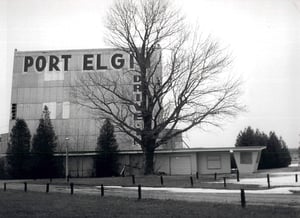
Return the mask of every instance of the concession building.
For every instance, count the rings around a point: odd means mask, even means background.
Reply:
[[[14,126],[16,118],[23,118],[27,123],[32,135],[35,133],[45,105],[49,108],[50,116],[58,141],[56,155],[64,156],[66,148],[68,148],[69,162],[69,175],[77,177],[92,176],[94,172],[93,165],[93,158],[95,154],[96,143],[102,121],[96,120],[88,109],[72,102],[71,88],[76,82],[80,75],[89,72],[94,72],[113,76],[120,75],[126,80],[126,86],[135,98],[139,100],[138,81],[134,79],[134,75],[123,73],[134,67],[134,59],[126,53],[115,49],[86,49],[84,50],[25,51],[15,51],[14,56],[12,89],[11,98],[11,110],[9,126],[9,130]],[[205,174],[212,173],[230,173],[230,153],[234,154],[240,172],[252,172],[256,171],[262,147],[248,148],[198,148],[188,149],[184,148],[181,135],[173,139],[156,151],[155,158],[155,171],[173,175],[201,173]],[[116,130],[116,137],[119,145],[120,155],[120,170],[125,167],[129,173],[141,173],[143,167],[142,152],[139,146],[123,132]],[[5,152],[8,144],[0,142],[2,156]],[[133,118],[132,125],[139,125],[138,121]],[[161,66],[156,74],[161,77]]]

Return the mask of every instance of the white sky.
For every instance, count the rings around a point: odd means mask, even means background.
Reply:
[[[223,129],[211,128],[204,132],[196,128],[184,136],[186,141],[191,147],[234,146],[237,134],[249,125],[265,132],[274,131],[284,139],[289,147],[298,147],[300,138],[300,77],[300,0],[177,0],[176,2],[186,15],[188,20],[193,23],[197,22],[201,32],[209,33],[231,52],[233,58],[232,73],[242,78],[244,82],[242,88],[243,92],[242,103],[246,104],[248,111],[239,115],[236,119],[224,122]],[[113,1],[96,0],[0,0],[0,121],[0,133],[7,132],[10,106],[10,98],[14,49],[23,50],[80,49],[107,47],[103,39],[105,12]]]

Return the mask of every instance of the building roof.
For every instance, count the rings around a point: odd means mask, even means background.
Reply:
[[[220,147],[202,148],[204,147],[198,148],[192,148],[186,149],[188,148],[172,149],[173,150],[167,149],[158,149],[154,152],[158,154],[163,153],[184,153],[203,152],[228,152],[247,151],[257,151],[262,150],[266,147],[264,146],[253,146],[249,147]],[[118,153],[123,154],[133,154],[142,153],[142,150],[125,150]]]
[[[154,152],[157,154],[163,154],[182,153],[193,153],[198,152],[196,153],[203,152],[229,152],[250,151],[259,151],[265,149],[265,147],[263,146],[251,146],[247,147],[222,147],[202,148],[192,148],[188,149],[184,148],[178,149],[158,149]],[[92,156],[96,154],[96,152],[94,151],[79,152],[75,152],[69,151],[69,156]],[[131,154],[143,154],[142,150],[122,150],[118,152],[122,155]],[[60,152],[62,153],[56,153],[57,156],[65,156],[65,152]]]

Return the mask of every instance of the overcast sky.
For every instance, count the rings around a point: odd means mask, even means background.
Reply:
[[[185,140],[191,147],[234,146],[237,134],[247,126],[251,126],[265,132],[274,131],[286,141],[288,147],[298,147],[300,139],[300,21],[300,0],[177,0],[176,3],[187,16],[188,20],[193,23],[197,22],[201,32],[210,34],[231,52],[233,60],[231,72],[244,80],[242,88],[243,92],[242,101],[247,107],[247,112],[241,113],[237,118],[224,122],[223,129],[211,128],[204,132],[198,129],[194,129],[185,135]],[[103,39],[103,23],[106,11],[113,1],[101,0],[0,0],[0,109],[0,133],[7,132],[9,115],[13,59],[13,53],[15,48],[23,51],[61,49],[82,49],[107,47]]]

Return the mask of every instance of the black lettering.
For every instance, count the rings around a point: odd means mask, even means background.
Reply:
[[[136,102],[135,109],[135,110],[140,111],[141,109],[141,102]]]
[[[141,101],[141,94],[137,93],[139,94],[135,94],[136,98],[135,97],[135,101]]]
[[[91,54],[87,54],[83,56],[83,70],[93,70],[93,56],[95,55]]]
[[[134,116],[134,120],[142,120],[142,114],[140,113],[135,113]]]
[[[114,68],[117,69],[121,69],[124,65],[125,61],[122,57],[124,56],[121,54],[114,54],[111,59],[111,63]]]
[[[49,63],[49,71],[53,71],[54,68],[56,71],[60,71],[59,67],[57,65],[59,61],[59,58],[53,55],[50,55],[49,60],[50,58]]]
[[[134,80],[134,83],[140,82],[141,80],[141,76],[139,75],[134,75],[133,82]]]
[[[40,72],[44,70],[46,66],[46,58],[43,56],[38,56],[35,63],[36,69],[39,73]]]
[[[133,55],[130,55],[130,67],[131,69],[134,68],[134,59]]]
[[[68,71],[68,63],[70,62],[68,62],[71,57],[71,55],[62,55],[61,58],[64,59],[64,71]]]
[[[97,70],[102,70],[107,69],[107,66],[101,66],[101,54],[97,54]]]
[[[31,56],[25,56],[24,61],[24,72],[27,72],[29,67],[33,65],[34,60],[33,59]]]
[[[140,92],[141,90],[141,85],[137,84],[138,85],[134,85],[134,92]]]

